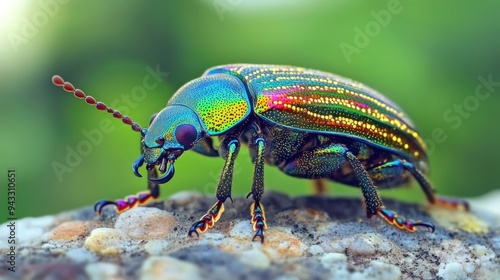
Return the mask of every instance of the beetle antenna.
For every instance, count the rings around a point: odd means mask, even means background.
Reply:
[[[130,125],[133,130],[140,133],[144,136],[146,130],[140,127],[140,125],[132,121],[128,116],[124,116],[117,110],[112,109],[111,107],[107,107],[103,102],[97,101],[91,96],[86,95],[83,91],[79,89],[75,89],[75,87],[70,83],[64,81],[62,77],[56,75],[52,77],[52,81],[54,85],[62,87],[65,91],[73,93],[75,97],[80,99],[84,99],[87,104],[91,105],[95,105],[96,109],[112,114],[116,118],[121,119],[124,124]]]

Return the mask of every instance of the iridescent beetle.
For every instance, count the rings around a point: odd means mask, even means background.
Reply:
[[[106,205],[115,205],[117,213],[144,204],[150,199],[159,197],[159,185],[167,182],[174,176],[174,164],[184,151],[192,150],[207,156],[221,156],[225,161],[216,194],[218,200],[201,219],[193,224],[188,233],[197,235],[214,226],[224,210],[224,203],[231,195],[233,168],[241,143],[248,145],[255,169],[251,192],[254,201],[250,208],[252,222],[256,237],[264,240],[264,231],[267,227],[264,209],[261,203],[264,187],[264,162],[276,166],[286,174],[296,177],[321,180],[325,178],[361,188],[368,218],[378,215],[391,225],[412,232],[419,226],[434,232],[434,225],[428,222],[407,220],[384,207],[375,187],[390,188],[406,183],[413,177],[418,181],[430,203],[457,208],[461,206],[468,210],[467,202],[437,197],[433,188],[424,175],[428,172],[425,145],[417,132],[413,123],[397,105],[376,91],[357,82],[329,73],[291,66],[236,64],[215,67],[206,71],[202,77],[193,80],[180,88],[160,112],[152,116],[149,129],[142,128],[127,117],[86,95],[58,76],[53,76],[53,83],[107,112],[120,119],[142,135],[142,154],[133,165],[133,172],[140,177],[138,170],[145,162],[148,173],[148,191],[130,196],[123,200],[110,201],[104,200],[96,203],[95,210],[99,215]],[[215,148],[211,137],[219,137],[220,145]],[[323,184],[317,184],[319,192]]]

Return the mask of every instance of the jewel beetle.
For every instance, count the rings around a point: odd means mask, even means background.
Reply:
[[[114,205],[118,213],[127,210],[159,196],[159,185],[167,182],[175,175],[174,162],[186,151],[191,150],[206,156],[220,156],[225,160],[216,192],[217,202],[190,228],[188,235],[199,234],[214,226],[224,211],[224,203],[231,195],[234,164],[242,143],[248,146],[254,167],[252,186],[249,194],[253,199],[250,209],[251,221],[255,234],[253,238],[264,241],[264,231],[267,227],[264,208],[261,201],[264,193],[264,163],[269,164],[294,177],[313,179],[317,182],[317,192],[321,192],[324,178],[360,188],[368,218],[377,215],[394,227],[412,232],[421,227],[433,232],[435,228],[430,222],[408,220],[384,207],[376,188],[393,188],[416,179],[430,203],[455,208],[462,207],[468,209],[468,202],[438,197],[425,175],[428,171],[427,158],[425,144],[409,117],[393,102],[378,92],[358,82],[325,72],[293,66],[245,64],[215,66],[207,70],[202,76],[187,83],[178,90],[159,113],[153,115],[148,128],[142,128],[128,117],[85,94],[58,76],[53,77],[53,83],[99,109],[107,112],[131,126],[133,130],[141,133],[141,155],[133,164],[133,172],[140,177],[139,169],[144,163],[148,174],[148,190],[116,201],[103,200],[95,203],[95,210],[99,215],[105,206]],[[220,144],[215,148],[213,140],[217,136]]]

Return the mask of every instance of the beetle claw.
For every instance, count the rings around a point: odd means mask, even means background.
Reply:
[[[420,221],[420,222],[413,223],[413,226],[419,226],[424,227],[431,233],[433,233],[435,231],[435,227],[432,223]]]
[[[256,238],[260,238],[262,244],[263,242],[264,244],[264,239],[263,228],[259,228],[252,239],[252,241],[255,241]]]
[[[103,214],[102,213],[103,208],[109,205],[115,205],[116,207],[116,202],[107,200],[99,200],[94,206],[94,211],[99,215]]]
[[[199,236],[198,229],[204,228],[205,230],[201,230],[199,231],[204,232],[206,229],[206,226],[204,221],[199,221],[193,224],[188,232],[188,236],[191,237],[194,232],[198,238]]]

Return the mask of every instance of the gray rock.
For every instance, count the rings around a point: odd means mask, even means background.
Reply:
[[[250,224],[249,199],[234,198],[234,203],[225,202],[226,210],[216,225],[198,238],[186,236],[192,223],[203,215],[215,201],[214,197],[191,192],[183,192],[149,206],[133,209],[118,216],[108,208],[102,217],[95,216],[91,207],[47,217],[29,218],[17,221],[16,273],[10,272],[5,258],[8,251],[6,223],[0,226],[0,252],[2,256],[0,278],[9,279],[91,279],[306,279],[500,279],[500,216],[474,207],[480,202],[474,202],[471,212],[459,211],[406,203],[385,199],[386,207],[412,219],[429,221],[437,226],[433,234],[424,230],[410,233],[396,229],[377,217],[367,220],[359,199],[310,196],[293,198],[280,193],[267,192],[264,198],[268,226],[265,243],[251,241],[254,233]]]

